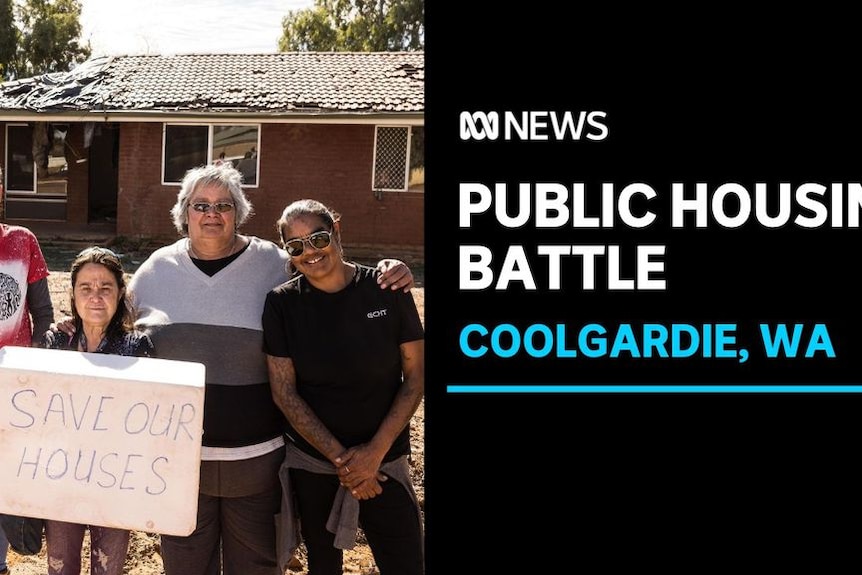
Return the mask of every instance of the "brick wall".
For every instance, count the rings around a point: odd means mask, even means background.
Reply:
[[[176,237],[176,232],[172,225],[169,212],[176,199],[178,186],[161,186],[162,123],[124,123],[120,125],[119,144],[119,162],[117,216],[117,234],[127,236]]]
[[[421,254],[424,244],[424,194],[418,192],[384,193],[379,201],[371,191],[374,132],[373,125],[265,124],[261,128],[259,187],[245,190],[255,209],[255,214],[243,228],[244,232],[275,241],[277,237],[275,223],[286,205],[295,199],[314,198],[342,213],[342,229],[348,249],[353,245],[364,250],[388,252],[398,250],[415,255]],[[122,124],[120,132],[120,164],[118,210],[118,235],[176,237],[169,213],[180,188],[161,185],[162,123]]]

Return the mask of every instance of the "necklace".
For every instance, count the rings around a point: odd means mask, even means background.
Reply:
[[[86,335],[82,329],[79,340],[78,346],[78,350],[81,351],[88,352],[88,341]],[[93,352],[98,352],[101,348],[103,343],[105,340],[104,336],[99,339],[99,344]]]
[[[212,258],[200,258],[194,250],[192,244],[190,237],[188,243],[188,252],[191,257],[197,259],[222,259],[230,256],[235,253],[235,249],[237,244],[239,240],[239,236],[235,233],[229,247],[228,246],[227,254]]]
[[[343,284],[340,289],[344,289],[345,288],[354,281],[359,270],[357,266],[350,264],[346,262],[343,262],[344,267],[343,272]]]

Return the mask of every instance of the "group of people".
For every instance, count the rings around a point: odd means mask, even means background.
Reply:
[[[201,362],[206,366],[206,395],[196,529],[187,537],[161,535],[161,552],[166,575],[281,575],[301,540],[307,545],[309,574],[342,573],[342,550],[354,546],[357,527],[362,527],[382,575],[423,573],[422,517],[408,473],[409,421],[422,399],[424,384],[424,331],[410,293],[413,275],[401,261],[384,259],[375,270],[344,259],[339,215],[316,200],[301,200],[288,205],[277,224],[283,249],[268,241],[238,232],[253,210],[242,189],[242,174],[229,164],[213,164],[188,171],[170,214],[182,239],[151,254],[125,286],[120,259],[108,249],[95,247],[82,251],[72,265],[72,319],[47,330],[38,293],[48,272],[34,237],[23,228],[3,225],[0,231],[0,253],[6,252],[6,236],[15,233],[32,238],[37,270],[27,277],[27,300],[34,325],[25,345]],[[80,573],[83,526],[46,521],[49,575]],[[128,531],[90,525],[93,573],[121,575],[129,540]],[[23,341],[7,339],[3,330],[0,346]]]

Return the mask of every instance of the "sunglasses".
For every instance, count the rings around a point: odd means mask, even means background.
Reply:
[[[225,213],[233,210],[235,204],[228,202],[207,203],[205,202],[196,202],[189,205],[194,210],[201,213],[206,213],[213,209],[217,213]]]
[[[284,246],[289,256],[296,257],[302,254],[306,243],[310,246],[318,250],[326,249],[331,243],[331,232],[327,231],[319,231],[302,238],[294,238],[284,242]]]

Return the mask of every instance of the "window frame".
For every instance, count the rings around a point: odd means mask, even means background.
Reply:
[[[29,124],[23,123],[6,123],[4,147],[4,160],[3,186],[6,194],[13,193],[13,195],[30,195],[35,196],[37,192],[37,178],[35,162],[32,158],[32,138],[31,141],[31,148],[30,155],[32,162],[32,189],[28,190],[24,190],[11,188],[8,186],[11,161],[9,156],[10,152],[9,142],[10,138],[10,128],[27,128]]]
[[[60,201],[65,202],[68,197],[69,189],[69,178],[68,173],[63,180],[63,192],[52,191],[54,192],[39,191],[39,176],[32,149],[32,132],[33,128],[30,124],[21,122],[11,122],[5,124],[4,145],[4,155],[3,160],[5,167],[3,173],[3,179],[1,183],[7,196],[41,198],[45,201]],[[31,130],[31,148],[29,152],[32,169],[32,189],[26,190],[8,187],[11,161],[9,154],[10,128],[23,128]],[[48,122],[49,126],[58,125],[66,126],[67,138],[71,127],[71,122]],[[64,145],[64,158],[65,156],[65,143]],[[67,165],[68,169],[68,158],[66,158]]]
[[[218,126],[231,126],[254,127],[257,131],[257,139],[255,149],[257,150],[256,163],[256,182],[253,184],[243,183],[241,187],[246,188],[255,189],[260,187],[261,141],[262,124],[254,122],[162,122],[161,172],[160,177],[162,186],[181,186],[181,181],[177,182],[165,180],[165,175],[167,160],[166,156],[167,136],[167,131],[169,126],[187,127],[207,127],[207,134],[206,165],[212,164],[214,160],[213,155],[213,150],[214,128]]]
[[[407,160],[407,172],[406,191],[409,192],[420,193],[424,194],[424,124],[420,125],[411,125],[410,128],[408,143]],[[411,181],[412,170],[411,165],[413,158],[414,129],[418,127],[422,127],[423,147],[423,157],[422,166],[423,174],[422,178],[421,189],[418,188],[418,184],[411,187]]]
[[[374,147],[373,150],[371,188],[373,192],[407,192],[409,189],[410,157],[412,136],[412,127],[409,125],[375,125]],[[377,179],[377,160],[379,135],[381,129],[391,129],[394,128],[407,129],[407,138],[405,158],[405,166],[403,178],[403,188],[389,188],[377,187],[375,183]]]

